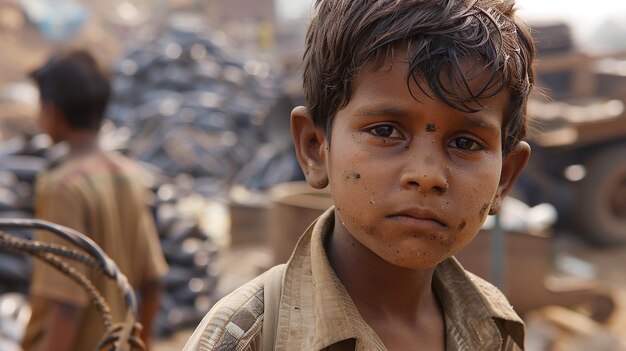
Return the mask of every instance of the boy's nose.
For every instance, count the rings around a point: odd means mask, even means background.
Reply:
[[[445,193],[448,189],[449,185],[448,185],[446,173],[443,166],[432,156],[422,156],[420,160],[416,160],[408,165],[404,170],[400,179],[402,188],[409,190],[417,190],[424,193],[433,193],[440,194]]]

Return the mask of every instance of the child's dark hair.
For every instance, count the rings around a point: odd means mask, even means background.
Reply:
[[[350,101],[354,79],[366,69],[380,65],[396,49],[406,50],[409,67],[407,85],[412,79],[425,94],[428,90],[437,99],[460,111],[475,112],[481,108],[480,100],[495,95],[503,89],[508,91],[508,110],[503,123],[502,137],[503,153],[507,155],[526,134],[527,126],[526,107],[529,93],[534,84],[534,76],[532,66],[535,50],[529,29],[515,15],[514,0],[316,0],[317,13],[312,20],[307,34],[304,58],[304,93],[315,124],[324,129],[329,138],[334,115]],[[463,59],[470,59],[482,65],[481,70],[489,73],[489,79],[479,91],[471,91],[468,82],[473,78],[465,76],[462,64]]]
[[[108,76],[101,70],[93,56],[88,52],[81,50],[77,50],[53,56],[41,67],[32,72],[31,76],[39,89],[41,101],[45,103],[51,103],[59,109],[70,126],[74,128],[97,131],[100,127],[111,93],[111,88]]]

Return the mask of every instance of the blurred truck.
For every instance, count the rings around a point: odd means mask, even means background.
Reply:
[[[520,180],[519,193],[530,206],[544,201],[553,204],[557,209],[560,217],[558,227],[562,230],[582,235],[594,244],[605,245],[626,243],[626,52],[591,54],[576,49],[569,26],[564,23],[545,23],[532,26],[538,50],[538,58],[536,66],[538,88],[529,102],[529,112],[534,120],[530,138],[533,149],[530,164]]]

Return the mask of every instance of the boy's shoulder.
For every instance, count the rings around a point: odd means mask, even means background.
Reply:
[[[207,314],[197,328],[185,346],[184,351],[199,350],[216,350],[220,349],[237,350],[254,350],[259,346],[263,322],[264,306],[264,283],[267,271],[221,299]]]
[[[138,162],[117,152],[111,151],[94,150],[93,152],[87,152],[77,155],[67,155],[51,163],[48,168],[37,177],[38,182],[44,184],[49,187],[70,187],[87,179],[109,175],[117,177],[133,178],[139,180],[146,172]]]

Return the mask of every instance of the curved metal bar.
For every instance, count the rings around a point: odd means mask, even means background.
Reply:
[[[79,250],[69,248],[65,246],[50,243],[46,243],[36,240],[23,239],[15,237],[0,230],[0,243],[9,247],[14,246],[17,251],[29,254],[34,255],[40,252],[48,253],[67,259],[81,263],[102,273],[102,266],[98,260],[92,256],[85,253]]]
[[[78,246],[100,262],[103,273],[111,278],[122,288],[125,301],[128,309],[134,320],[130,321],[134,324],[137,319],[137,302],[134,292],[125,275],[121,273],[115,262],[92,240],[85,235],[72,229],[43,220],[33,219],[0,219],[0,229],[11,229],[16,230],[33,229],[46,230],[59,236],[65,240]]]

